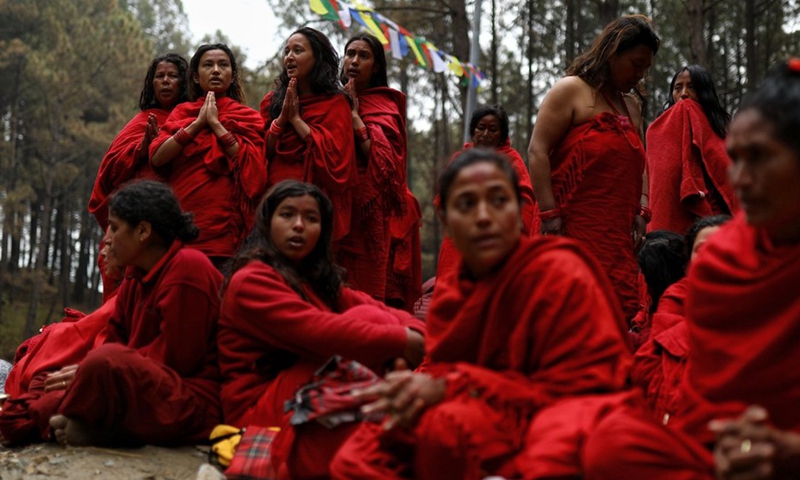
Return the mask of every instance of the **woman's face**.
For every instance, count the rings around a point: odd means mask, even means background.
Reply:
[[[357,91],[365,89],[369,87],[372,76],[377,70],[372,50],[370,46],[366,41],[360,40],[355,40],[348,45],[345,51],[344,62],[344,70],[345,76],[349,79],[353,79]]]
[[[678,103],[680,101],[688,98],[697,101],[697,96],[693,87],[690,73],[688,70],[684,70],[676,76],[672,92],[672,96],[674,103]]]
[[[170,109],[175,106],[183,88],[183,80],[180,76],[178,67],[174,63],[167,61],[161,61],[157,66],[154,75],[153,82],[153,86],[156,98],[159,104],[162,109]]]
[[[618,90],[623,93],[628,93],[643,79],[647,69],[651,66],[654,55],[652,50],[647,46],[642,44],[623,52],[612,55],[609,61],[610,74],[611,84]]]
[[[105,241],[108,245],[106,258],[109,265],[114,264],[121,267],[136,266],[138,261],[145,249],[143,243],[138,227],[131,226],[128,222],[118,217],[113,213],[109,213],[108,221],[109,225]]]
[[[270,223],[270,233],[272,241],[276,249],[293,263],[298,264],[311,253],[317,244],[321,234],[321,214],[317,200],[309,194],[303,196],[286,198],[279,204],[272,216]]]
[[[297,78],[298,81],[307,79],[313,70],[316,62],[311,44],[303,34],[296,33],[290,36],[284,49],[284,56],[283,60],[286,71],[289,78]]]
[[[508,176],[493,163],[481,162],[463,168],[456,176],[450,188],[444,214],[445,229],[464,259],[465,264],[476,277],[484,276],[508,256],[520,238],[521,230],[521,221],[519,205],[512,185]]]
[[[733,162],[730,172],[731,181],[750,224],[765,228],[774,240],[789,241],[800,239],[800,159],[800,155],[788,145],[774,137],[773,124],[754,108],[738,112],[731,123],[726,141],[727,150]]]
[[[225,96],[232,83],[233,77],[233,72],[231,60],[223,50],[208,50],[202,55],[198,65],[198,71],[193,74],[193,80],[198,83],[204,92],[214,91],[217,97]]]
[[[481,147],[496,148],[500,146],[501,131],[501,121],[496,115],[484,115],[478,122],[472,135],[472,140],[475,147]]]
[[[710,237],[712,235],[720,229],[720,226],[712,226],[706,227],[698,231],[693,244],[691,253],[690,257],[690,261],[694,261],[697,254],[702,248],[706,242]]]

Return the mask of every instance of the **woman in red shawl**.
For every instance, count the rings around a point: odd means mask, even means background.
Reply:
[[[334,206],[317,186],[287,179],[271,189],[258,208],[256,225],[246,247],[237,255],[223,299],[218,340],[221,367],[224,379],[221,393],[225,422],[240,427],[251,425],[276,426],[281,429],[273,444],[271,458],[280,478],[306,479],[327,477],[329,463],[334,453],[358,425],[350,421],[330,429],[314,421],[300,425],[289,422],[293,414],[285,410],[285,402],[294,399],[297,392],[332,355],[341,355],[379,373],[397,357],[415,365],[422,361],[424,324],[407,313],[390,308],[364,294],[344,286],[340,268],[332,262],[331,243]]]
[[[697,479],[714,477],[711,451],[715,449],[718,478],[790,479],[800,474],[800,449],[797,442],[800,429],[800,368],[800,349],[796,348],[800,324],[800,302],[797,292],[800,276],[800,150],[800,58],[778,65],[757,90],[745,97],[731,123],[725,143],[732,161],[731,182],[743,210],[709,239],[690,267],[686,308],[688,331],[688,356],[681,386],[681,408],[665,428],[632,415],[609,415],[587,444],[587,479]]]
[[[342,81],[353,102],[352,121],[356,146],[356,163],[358,171],[358,185],[353,192],[353,207],[351,223],[360,226],[342,240],[337,256],[339,264],[347,270],[349,283],[375,298],[397,307],[410,309],[420,295],[421,281],[421,257],[419,237],[420,208],[418,202],[408,188],[406,180],[407,154],[406,127],[406,98],[403,93],[388,87],[386,72],[386,57],[380,41],[372,35],[363,33],[350,38],[345,46]]]
[[[537,478],[556,478],[535,459],[546,458],[562,435],[556,429],[531,426],[539,422],[548,423],[537,414],[563,399],[594,393],[617,392],[625,385],[630,359],[623,321],[609,284],[593,258],[575,241],[557,238],[528,238],[521,234],[520,192],[515,174],[506,157],[485,149],[469,149],[448,166],[440,180],[440,215],[462,258],[461,266],[438,280],[426,324],[428,328],[426,372],[397,371],[388,374],[383,382],[363,390],[358,396],[373,401],[361,409],[384,423],[364,423],[337,454],[332,465],[332,477],[346,479],[481,479],[489,475],[532,478],[527,468],[540,468]],[[523,452],[532,441],[542,446],[536,452]],[[573,451],[571,467],[579,470],[578,453]]]
[[[88,206],[89,212],[94,215],[105,233],[108,226],[108,200],[111,194],[122,185],[130,180],[138,178],[157,179],[149,161],[149,145],[157,137],[159,126],[164,124],[168,116],[175,106],[187,100],[185,80],[187,76],[188,64],[182,56],[172,53],[155,58],[148,69],[140,95],[139,106],[140,112],[129,121],[112,143],[101,162]]]
[[[737,204],[733,190],[728,182],[728,170],[731,162],[725,150],[725,138],[730,116],[722,107],[709,71],[698,65],[686,66],[674,76],[670,85],[670,98],[663,112],[647,129],[647,151],[650,203],[653,215],[647,231],[665,229],[677,232],[685,232],[695,220],[702,217],[735,212]]]
[[[257,112],[243,104],[245,99],[240,72],[232,51],[225,44],[206,44],[198,48],[190,63],[190,97],[193,101],[181,105],[173,111],[150,148],[151,161],[157,172],[163,173],[178,197],[183,208],[194,213],[200,236],[191,246],[206,254],[219,269],[236,251],[252,225],[253,212],[266,188],[266,167],[263,155],[263,123]]]
[[[333,239],[335,251],[340,241],[351,231],[352,191],[357,181],[357,171],[355,161],[355,145],[352,127],[351,105],[338,77],[339,56],[324,33],[308,27],[303,27],[294,32],[287,40],[283,53],[283,70],[276,81],[277,89],[267,94],[261,102],[260,110],[266,129],[266,155],[269,171],[269,187],[287,179],[293,179],[316,185],[329,197],[335,206],[335,214]]]
[[[476,147],[493,149],[506,156],[517,176],[521,195],[522,233],[527,236],[532,232],[534,220],[534,195],[527,167],[520,155],[510,144],[509,135],[509,117],[501,105],[490,105],[476,109],[470,120],[469,129],[471,141],[464,144],[463,150],[456,153],[451,157],[451,162],[465,150]],[[448,271],[456,269],[460,261],[460,255],[449,237],[445,237],[440,248],[437,266],[437,277],[443,277]],[[438,204],[438,196],[433,203]]]
[[[610,278],[627,319],[631,320],[638,311],[638,282],[635,253],[644,233],[650,214],[647,203],[644,148],[642,142],[642,112],[644,108],[644,93],[641,81],[659,48],[660,40],[653,30],[650,19],[641,15],[627,15],[612,21],[595,40],[589,50],[578,56],[567,70],[567,76],[555,83],[542,102],[528,151],[542,234],[559,234],[580,240],[591,249]]]

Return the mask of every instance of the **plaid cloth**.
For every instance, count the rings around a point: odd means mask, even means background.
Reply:
[[[365,366],[353,360],[344,360],[341,356],[335,355],[316,371],[310,383],[303,386],[296,392],[294,398],[286,401],[284,405],[285,412],[294,411],[290,421],[293,426],[301,425],[311,421],[316,421],[329,429],[344,423],[359,421],[365,418],[358,408],[364,403],[350,395],[353,390],[365,388],[378,382],[380,378],[371,370]]]
[[[230,480],[276,480],[277,476],[272,459],[271,449],[273,441],[280,430],[275,427],[263,427],[251,425],[243,429],[242,438],[237,446],[230,465],[225,471],[226,478]]]

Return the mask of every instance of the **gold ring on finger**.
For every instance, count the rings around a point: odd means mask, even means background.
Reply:
[[[745,454],[750,452],[752,447],[752,443],[750,439],[746,439],[741,442],[740,449],[741,453],[745,453]]]

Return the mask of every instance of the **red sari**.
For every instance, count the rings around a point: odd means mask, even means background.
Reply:
[[[234,158],[229,158],[224,151],[223,147],[210,128],[205,128],[167,164],[156,169],[162,172],[177,196],[183,210],[194,213],[194,221],[200,231],[200,237],[190,245],[211,257],[232,257],[252,226],[255,209],[265,192],[267,171],[264,159],[263,122],[256,111],[228,97],[221,97],[216,99],[220,123],[238,140],[238,152]],[[193,102],[183,103],[174,109],[150,147],[151,157],[161,145],[181,128],[185,128],[196,119],[205,100],[205,96]]]
[[[647,154],[650,207],[653,213],[651,222],[648,226],[648,231],[663,229],[684,233],[698,218],[718,214],[729,214],[738,210],[738,202],[728,181],[728,168],[732,164],[725,147],[725,141],[714,132],[702,108],[696,101],[689,99],[678,102],[659,116],[647,130]]]
[[[171,111],[158,108],[151,108],[139,112],[130,120],[114,139],[101,162],[88,205],[89,212],[94,215],[104,232],[108,226],[108,201],[111,194],[121,186],[131,180],[142,178],[159,180],[148,159],[140,160],[142,140],[147,126],[149,114],[154,114],[159,125],[163,125]]]
[[[518,186],[520,190],[522,203],[520,206],[523,224],[523,235],[528,236],[532,231],[535,214],[535,198],[528,169],[519,153],[510,145],[508,138],[504,144],[495,149],[499,153],[505,155],[508,159],[518,178]],[[442,277],[448,272],[456,270],[461,259],[460,254],[449,237],[445,237],[440,248],[437,266],[437,277]],[[463,145],[462,151],[457,152],[451,156],[450,163],[460,154],[470,148],[474,148],[474,143],[468,142]],[[434,203],[439,209],[440,200],[437,194]]]
[[[357,361],[377,372],[382,372],[385,361],[404,356],[408,327],[424,333],[424,324],[407,313],[389,308],[361,292],[344,287],[332,309],[308,287],[304,288],[305,299],[289,286],[282,276],[270,266],[260,261],[252,261],[233,275],[225,293],[222,306],[218,343],[220,351],[220,365],[224,379],[221,394],[225,423],[244,427],[248,425],[278,426],[282,429],[273,452],[278,468],[288,471],[292,478],[314,478],[327,475],[329,461],[346,437],[350,435],[357,424],[349,423],[330,430],[315,424],[293,427],[288,423],[292,413],[284,411],[284,402],[294,397],[296,390],[309,381],[316,370],[335,354]]]
[[[430,374],[447,380],[445,400],[426,409],[413,429],[383,432],[380,425],[365,423],[338,453],[331,470],[335,478],[351,479],[440,478],[479,479],[491,474],[517,478],[526,474],[520,467],[527,444],[559,434],[548,429],[528,431],[532,421],[540,412],[563,399],[582,395],[615,392],[624,387],[630,362],[630,350],[626,342],[625,327],[606,277],[600,271],[596,261],[571,240],[553,238],[523,239],[503,264],[487,277],[472,281],[464,270],[450,272],[438,281],[428,315],[427,364]],[[571,446],[577,462],[579,445]]]
[[[311,130],[304,141],[290,125],[285,126],[275,145],[275,155],[267,158],[269,171],[268,178],[268,188],[287,178],[317,185],[330,198],[334,206],[334,223],[333,240],[338,242],[350,232],[353,188],[357,183],[357,171],[355,161],[355,145],[350,104],[344,95],[327,95],[322,94],[300,96],[301,117]],[[270,92],[263,99],[260,106],[261,116],[268,131],[273,120],[268,111],[274,92]]]
[[[565,235],[580,241],[595,255],[610,279],[627,320],[634,318],[638,310],[638,271],[632,238],[634,218],[639,208],[645,164],[645,153],[638,133],[628,117],[604,111],[580,125],[571,128],[550,155],[552,187],[556,204],[561,210]]]
[[[392,235],[390,224],[392,217],[402,217],[406,209],[406,159],[407,155],[406,124],[406,99],[404,93],[385,87],[376,87],[358,93],[359,114],[368,130],[371,141],[369,156],[365,156],[360,148],[356,148],[356,161],[358,172],[358,180],[352,196],[353,206],[351,223],[359,226],[342,239],[337,254],[337,262],[347,270],[349,284],[379,300],[385,300],[387,283]],[[415,257],[420,258],[419,251]]]

